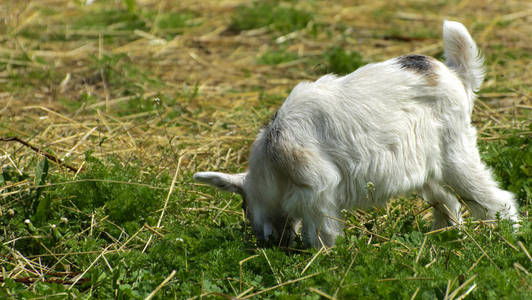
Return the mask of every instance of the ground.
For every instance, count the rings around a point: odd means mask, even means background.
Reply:
[[[0,190],[1,255],[0,298],[72,297],[89,298],[247,298],[316,299],[320,298],[521,299],[532,297],[531,223],[532,185],[532,89],[532,4],[525,1],[353,1],[265,1],[44,0],[38,1],[5,1],[0,4]],[[461,21],[470,31],[486,59],[486,78],[472,112],[482,158],[491,166],[500,184],[517,195],[524,226],[516,234],[505,221],[481,222],[468,218],[460,230],[451,227],[441,232],[430,232],[431,210],[417,195],[408,195],[392,201],[388,208],[345,212],[345,234],[332,249],[277,248],[259,248],[242,213],[240,196],[219,192],[191,180],[192,173],[202,170],[237,172],[245,170],[250,146],[258,130],[267,123],[295,84],[329,73],[346,74],[365,64],[411,53],[430,55],[442,60],[441,28],[443,19]]]

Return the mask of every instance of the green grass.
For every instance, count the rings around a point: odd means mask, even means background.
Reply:
[[[28,290],[26,285],[8,279],[0,296],[15,295],[30,297],[64,293],[86,297],[129,299],[143,299],[175,269],[175,282],[159,292],[157,297],[190,297],[208,292],[233,295],[253,287],[253,292],[301,277],[303,269],[317,255],[303,275],[315,275],[297,284],[289,284],[262,295],[267,298],[290,298],[294,296],[318,299],[311,287],[340,298],[408,298],[418,290],[421,299],[443,298],[447,289],[453,291],[466,280],[475,277],[459,294],[476,283],[471,299],[496,299],[503,295],[509,299],[526,298],[530,293],[530,276],[515,265],[530,268],[530,261],[517,245],[520,240],[527,246],[532,242],[532,224],[525,219],[521,234],[513,234],[510,224],[501,221],[495,229],[466,223],[461,232],[455,229],[439,234],[424,235],[430,230],[431,223],[415,213],[410,198],[400,198],[385,209],[370,210],[364,213],[346,212],[343,219],[347,222],[345,237],[338,239],[336,247],[318,255],[317,250],[287,250],[275,248],[257,249],[249,227],[240,215],[240,199],[230,194],[217,192],[207,187],[190,188],[190,174],[183,174],[169,202],[161,237],[154,235],[150,247],[142,251],[152,233],[143,225],[156,226],[171,180],[167,173],[151,173],[147,167],[140,172],[137,162],[125,162],[112,158],[101,162],[89,153],[86,159],[86,171],[74,178],[70,175],[47,174],[42,161],[35,164],[35,175],[19,174],[12,169],[4,169],[0,181],[1,186],[26,179],[41,186],[7,197],[12,211],[0,220],[5,232],[3,243],[17,236],[27,237],[0,248],[3,257],[13,256],[13,248],[25,256],[43,255],[42,264],[52,264],[57,260],[48,253],[94,252],[90,254],[70,255],[59,269],[68,268],[72,271],[86,270],[98,257],[105,245],[115,244],[114,249],[127,242],[128,251],[109,253],[104,255],[112,270],[101,261],[86,274],[83,283],[67,290],[68,285],[41,282]],[[530,180],[522,180],[521,174],[528,174],[530,151],[522,146],[528,147],[527,140],[510,139],[499,146],[492,144],[483,150],[484,156],[502,179],[503,187],[526,191],[522,209],[530,207]],[[215,207],[226,202],[229,213],[221,213],[215,209],[203,211],[193,209],[207,206],[199,201],[207,201]],[[198,200],[193,191],[211,194],[213,199]],[[239,262],[253,256],[243,264],[242,278],[239,269]],[[502,153],[507,158],[498,163],[493,163]],[[8,273],[15,265],[3,264]],[[524,149],[524,154],[513,149]],[[31,224],[23,223],[30,218]]]
[[[388,1],[368,12],[373,3],[359,5],[363,11],[355,20],[335,20],[340,8],[319,9],[325,2],[257,1],[238,7],[208,3],[197,6],[195,2],[161,2],[161,8],[142,1],[123,0],[85,6],[78,1],[67,9],[51,2],[45,7],[22,5],[21,21],[37,9],[47,23],[33,18],[13,37],[5,35],[7,51],[1,53],[0,137],[17,136],[45,152],[62,159],[71,148],[75,150],[63,160],[82,169],[76,175],[27,147],[2,141],[0,180],[0,299],[65,298],[98,299],[144,299],[166,280],[154,299],[222,299],[255,295],[255,299],[322,299],[319,293],[340,299],[412,299],[444,299],[447,294],[455,299],[470,289],[467,299],[529,299],[532,294],[532,264],[524,249],[531,253],[532,227],[529,215],[532,208],[532,158],[530,114],[529,103],[524,68],[531,55],[510,42],[519,40],[510,32],[522,18],[505,22],[492,30],[508,39],[484,43],[489,85],[481,90],[478,102],[489,103],[490,111],[477,102],[473,118],[479,132],[479,146],[483,160],[489,165],[501,186],[517,195],[523,222],[520,233],[514,233],[509,223],[499,220],[494,228],[468,218],[460,230],[454,229],[429,235],[432,220],[427,207],[415,195],[396,198],[385,208],[344,212],[345,231],[331,250],[303,249],[301,240],[292,248],[258,248],[248,221],[242,217],[241,197],[192,182],[192,172],[208,169],[232,172],[243,172],[254,135],[274,114],[296,82],[314,79],[325,73],[348,74],[370,61],[369,57],[400,55],[399,47],[418,50],[439,40],[428,21],[426,29],[419,20],[397,21],[396,12],[405,10],[398,3],[388,7]],[[142,30],[165,39],[168,45],[141,44],[133,56],[112,51],[140,39],[133,31]],[[408,12],[443,11],[452,14],[455,2],[439,1],[433,4],[413,3]],[[72,57],[55,56],[54,51],[61,52],[88,44],[87,53]],[[298,37],[278,45],[277,36],[299,30]],[[514,108],[498,102],[496,97],[517,103]],[[72,78],[61,92],[61,83],[69,72]],[[103,53],[99,53],[99,32],[103,32]],[[254,72],[253,57],[265,74]],[[170,188],[178,163],[179,168],[172,193]],[[474,36],[490,23],[484,19]],[[244,30],[267,28],[256,35]],[[122,100],[106,107],[106,100]],[[193,33],[175,37],[188,30]]]
[[[355,51],[347,51],[339,47],[335,47],[328,50],[324,55],[325,60],[327,64],[325,67],[326,73],[334,73],[340,75],[344,75],[350,73],[354,71],[360,67],[366,64],[366,63],[363,59],[361,54]]]
[[[194,17],[194,13],[184,12],[170,12],[172,13],[167,13],[159,15],[159,18],[157,24],[158,28],[165,30],[168,29],[174,29],[183,28],[189,25],[187,22]]]
[[[340,75],[345,75],[354,71],[367,63],[359,52],[355,51],[348,51],[340,47],[334,47],[325,51],[320,55],[316,55],[301,57],[296,53],[281,49],[282,50],[274,50],[266,52],[257,58],[257,63],[268,65],[277,65],[301,59],[304,64],[316,74],[323,75],[323,74],[332,73]]]
[[[275,51],[270,51],[263,54],[258,58],[258,62],[262,64],[271,65],[276,65],[292,61],[298,59],[298,55],[295,53],[284,50],[273,50]]]
[[[237,32],[266,27],[281,33],[289,33],[306,27],[309,22],[313,19],[312,14],[306,11],[293,8],[293,7],[281,5],[279,1],[258,1],[249,6],[240,6],[232,18],[232,22],[230,26],[230,30]]]
[[[143,30],[147,30],[147,24],[140,16],[127,10],[105,10],[101,11],[95,11],[91,13],[87,13],[82,15],[78,18],[72,24],[73,29],[104,29],[112,25],[114,30],[126,30],[131,31],[136,29]]]
[[[104,55],[100,58],[92,57],[93,62],[92,66],[94,77],[93,75],[93,80],[106,84],[108,89],[116,92],[111,97],[134,95],[138,95],[140,94],[149,87],[161,88],[164,84],[158,79],[151,76],[150,72],[143,69],[132,61],[126,54],[113,54],[111,55]]]
[[[189,21],[195,17],[194,13],[188,11],[172,12],[159,12],[150,10],[133,8],[132,9],[113,8],[109,9],[94,9],[72,17],[68,17],[61,20],[64,24],[59,27],[48,28],[43,32],[41,26],[30,26],[21,31],[19,35],[25,38],[43,41],[70,41],[90,38],[101,34],[106,42],[112,43],[122,39],[128,40],[136,36],[130,34],[137,30],[149,32],[153,29],[163,33],[163,38],[170,39],[177,33],[182,33],[185,27],[194,26]],[[60,11],[46,10],[46,17],[57,17]]]
[[[501,181],[505,187],[516,195],[521,205],[532,205],[532,138],[529,136],[521,136],[515,132],[510,132],[511,137],[502,141],[491,143],[486,143],[481,145],[483,152],[483,158],[486,163],[495,169],[495,173],[500,183]],[[532,123],[528,128],[532,131]]]

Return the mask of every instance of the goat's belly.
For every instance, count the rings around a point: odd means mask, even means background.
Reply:
[[[345,208],[349,208],[358,207],[363,208],[384,206],[391,197],[407,194],[421,189],[427,178],[432,177],[435,172],[435,165],[430,156],[425,155],[424,151],[413,151],[413,153],[408,153],[386,150],[369,154],[362,160],[358,154],[351,162],[344,161],[338,165],[347,166],[342,168],[344,172],[342,183],[344,186],[346,202]],[[416,156],[416,152],[423,152],[424,155]]]

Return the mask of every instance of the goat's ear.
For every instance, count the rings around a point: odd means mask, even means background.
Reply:
[[[247,173],[231,174],[222,173],[216,172],[198,172],[193,175],[194,180],[196,180],[227,191],[243,194],[243,186],[245,177]]]

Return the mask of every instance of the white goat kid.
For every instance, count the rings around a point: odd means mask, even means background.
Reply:
[[[243,206],[259,241],[287,243],[292,240],[300,222],[302,238],[308,247],[332,246],[343,229],[339,220],[341,209],[383,206],[390,197],[416,191],[433,206],[434,229],[461,222],[461,199],[476,218],[493,219],[498,213],[503,218],[518,222],[518,209],[512,193],[499,189],[487,167],[481,162],[476,144],[476,131],[470,122],[475,95],[484,78],[483,59],[466,28],[461,23],[445,21],[443,25],[443,37],[446,60],[444,64],[432,58],[420,55],[408,55],[365,66],[346,76],[325,75],[315,82],[302,82],[295,87],[269,124],[261,130],[252,147],[248,172],[233,175],[215,172],[197,172],[193,179],[243,195]]]

